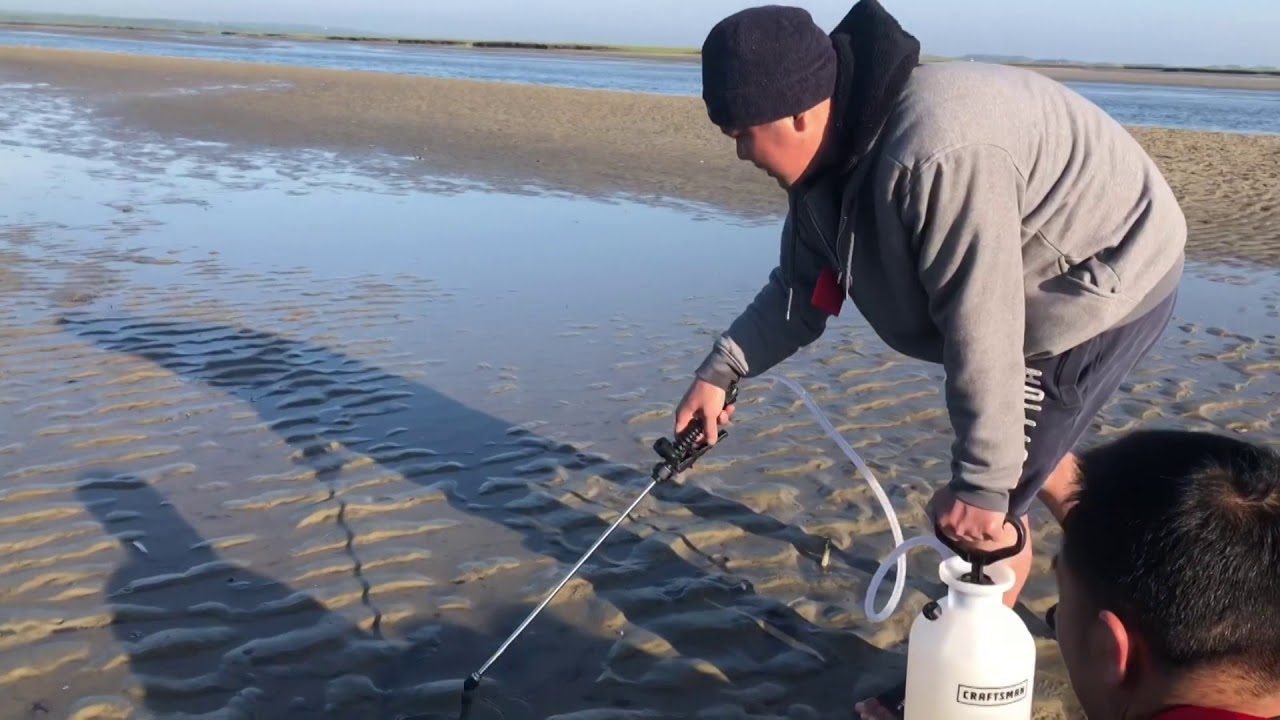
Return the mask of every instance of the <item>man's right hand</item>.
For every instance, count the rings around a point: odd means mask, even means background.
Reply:
[[[675,416],[675,431],[677,435],[689,427],[692,421],[702,422],[704,433],[703,441],[710,445],[714,445],[718,438],[718,426],[727,423],[733,414],[734,406],[725,407],[726,391],[713,384],[700,379],[695,379],[677,408]]]

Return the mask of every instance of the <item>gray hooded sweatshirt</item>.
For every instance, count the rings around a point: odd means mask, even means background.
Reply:
[[[1027,69],[967,62],[922,65],[911,71],[866,156],[848,173],[832,173],[790,193],[791,208],[783,225],[780,262],[759,294],[715,344],[696,376],[720,386],[764,373],[822,335],[830,316],[810,302],[823,268],[833,269],[843,291],[888,346],[910,357],[941,364],[945,372],[945,399],[954,433],[950,485],[964,503],[1006,513],[1009,493],[1019,482],[1025,457],[1024,390],[1026,360],[1055,356],[1154,307],[1175,289],[1181,275],[1187,227],[1177,199],[1150,157],[1123,127],[1093,104],[1061,84]]]

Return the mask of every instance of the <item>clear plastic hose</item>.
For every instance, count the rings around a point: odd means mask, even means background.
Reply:
[[[880,623],[887,619],[896,609],[901,599],[906,579],[906,553],[918,547],[933,547],[945,558],[955,554],[944,546],[932,533],[904,542],[898,518],[886,493],[858,454],[839,433],[804,388],[791,379],[776,375],[766,375],[763,379],[774,380],[787,387],[797,394],[810,410],[817,421],[841,450],[858,469],[880,503],[890,526],[895,548],[881,564],[870,582],[864,602],[864,611],[871,622]],[[881,584],[890,567],[896,563],[897,572],[892,593],[886,606],[879,612],[874,611],[874,602]]]

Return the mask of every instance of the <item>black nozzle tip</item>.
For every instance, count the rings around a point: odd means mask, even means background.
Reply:
[[[464,681],[463,690],[465,693],[469,693],[478,688],[481,678],[477,673],[473,673]]]

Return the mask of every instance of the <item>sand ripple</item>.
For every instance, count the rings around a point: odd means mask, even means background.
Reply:
[[[613,400],[613,385],[595,383],[604,418],[627,431],[620,440],[602,429],[573,436],[539,434],[549,423],[496,421],[392,370],[375,341],[351,342],[343,353],[305,338],[267,332],[175,305],[162,322],[119,314],[64,313],[59,333],[10,333],[6,364],[39,357],[47,377],[77,380],[7,406],[20,427],[0,495],[0,561],[8,619],[0,625],[0,683],[51,704],[56,682],[85,689],[58,707],[69,717],[126,717],[130,712],[389,717],[405,712],[449,712],[458,678],[480,661],[644,483],[646,455],[633,449],[668,430],[671,405]],[[748,385],[729,440],[679,485],[661,488],[565,591],[496,673],[492,701],[511,718],[533,703],[551,717],[666,717],[659,711],[610,706],[613,702],[662,707],[694,692],[705,717],[827,717],[898,668],[911,613],[937,590],[930,557],[915,557],[903,612],[885,626],[868,626],[858,607],[871,570],[891,542],[872,496],[793,396],[763,380]],[[910,534],[920,527],[930,488],[943,478],[948,440],[936,369],[868,354],[862,330],[824,351],[807,351],[790,369],[866,456],[895,499]],[[1237,432],[1267,432],[1276,417],[1275,340],[1193,328],[1172,334],[1098,423],[1102,435],[1173,420]],[[559,660],[541,667],[575,693],[560,703],[542,693],[529,664],[551,652]],[[1040,612],[1053,599],[1053,586],[1044,572],[1031,583],[1026,606]],[[630,384],[646,370],[609,370]],[[328,331],[343,335],[339,310],[326,321]],[[1065,702],[1051,693],[1041,701],[1045,713]],[[1054,533],[1038,530],[1038,541],[1052,547]],[[831,565],[819,563],[830,542]]]

